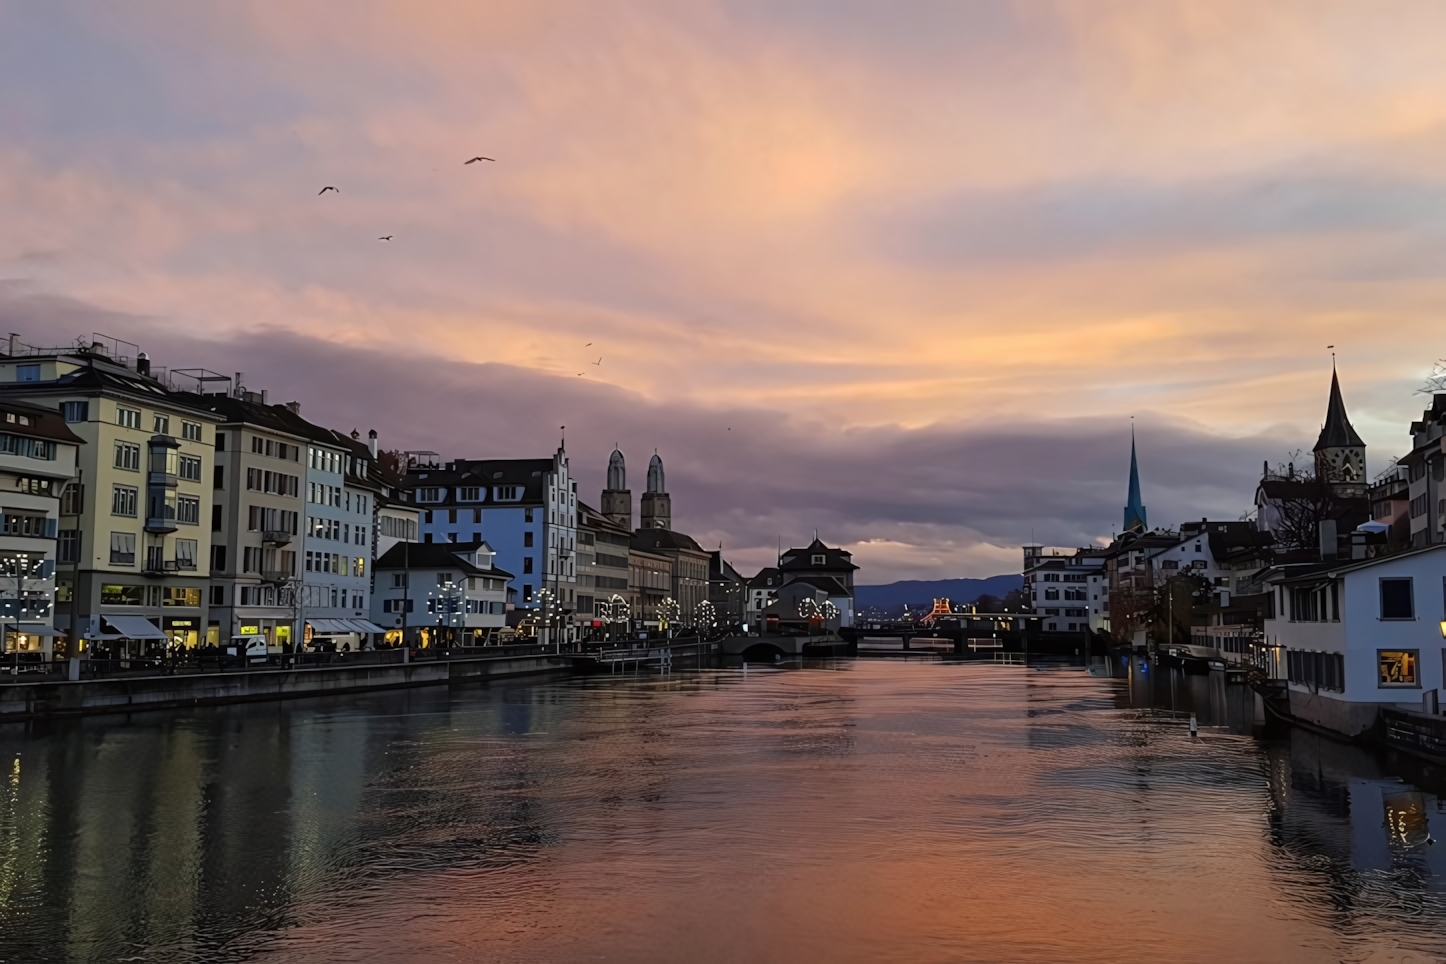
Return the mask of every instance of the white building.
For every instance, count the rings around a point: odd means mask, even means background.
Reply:
[[[0,491],[5,492],[0,527],[0,628],[6,653],[19,651],[52,653],[56,629],[53,622],[56,585],[57,539],[61,497],[77,475],[78,450],[83,440],[70,430],[59,411],[8,398],[0,400]],[[73,566],[79,554],[77,545],[67,544],[65,560]]]
[[[387,641],[423,644],[480,645],[496,639],[506,622],[507,583],[512,574],[493,565],[494,553],[485,541],[458,543],[397,543],[376,562],[377,589],[373,597],[373,621],[387,629]]]
[[[1359,734],[1374,724],[1379,706],[1420,709],[1425,694],[1441,691],[1446,659],[1446,544],[1437,544],[1375,559],[1285,567],[1267,577],[1272,603],[1264,622],[1266,643],[1275,654],[1276,675],[1288,678],[1291,713],[1304,720],[1349,735]]]
[[[1108,588],[1105,570],[1106,552],[1098,549],[1048,547],[1032,544],[1024,546],[1024,591],[1033,609],[1040,617],[1043,630],[1053,632],[1105,631],[1108,627]]]

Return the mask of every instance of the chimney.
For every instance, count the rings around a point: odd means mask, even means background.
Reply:
[[[260,401],[263,406],[268,403],[268,390],[263,389],[260,394]]]
[[[1337,544],[1337,534],[1336,521],[1332,519],[1324,519],[1319,524],[1320,555],[1322,562],[1332,562],[1336,561],[1338,549]]]
[[[299,401],[290,401],[285,403],[285,407],[295,415],[299,416],[300,410],[300,405]]]
[[[243,397],[242,393],[243,385],[243,372],[237,371],[233,383],[234,397],[239,399]]]
[[[136,363],[136,369],[137,373],[143,376],[149,376],[150,372],[150,362],[147,353],[141,352],[137,354]]]
[[[377,430],[373,429],[368,432],[368,448],[374,461],[378,455],[378,435]]]
[[[17,333],[9,333],[9,344],[8,353],[12,358],[16,354],[18,335]]]

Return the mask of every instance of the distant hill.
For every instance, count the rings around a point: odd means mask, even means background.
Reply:
[[[1009,591],[1022,588],[1022,577],[1016,573],[979,579],[970,578],[928,581],[911,580],[876,586],[855,586],[856,608],[877,607],[891,615],[900,613],[906,604],[912,609],[930,607],[935,598],[947,598],[956,603],[972,603],[982,595],[1005,596]]]

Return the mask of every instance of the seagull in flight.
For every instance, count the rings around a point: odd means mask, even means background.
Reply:
[[[597,361],[596,361],[592,363],[596,366],[600,366],[602,360],[603,360],[601,356]]]
[[[464,166],[480,161],[496,162],[494,158],[480,156],[476,156],[464,162]]]
[[[318,196],[325,193],[329,191],[339,193],[339,189],[334,186],[325,186],[318,192]]]
[[[588,347],[592,345],[594,343],[588,342],[590,343],[586,343],[584,347]]]
[[[392,240],[393,236],[391,234],[386,236],[382,236],[377,239],[383,241],[388,241]]]

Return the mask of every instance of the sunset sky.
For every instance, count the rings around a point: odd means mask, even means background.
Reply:
[[[1017,572],[1020,543],[1087,544],[1119,527],[1133,415],[1151,523],[1242,516],[1262,466],[1313,445],[1325,408],[1334,343],[1350,417],[1366,440],[1371,474],[1405,451],[1422,384],[1446,346],[1446,3],[1332,2],[681,0],[662,2],[87,2],[0,0],[0,321],[31,345],[63,344],[94,330],[140,343],[157,365],[246,372],[245,383],[336,429],[378,429],[384,446],[479,458],[549,455],[563,425],[584,498],[595,505],[612,443],[623,446],[635,495],[654,447],[666,461],[677,526],[750,572],[814,533],[853,550],[865,583]]]

